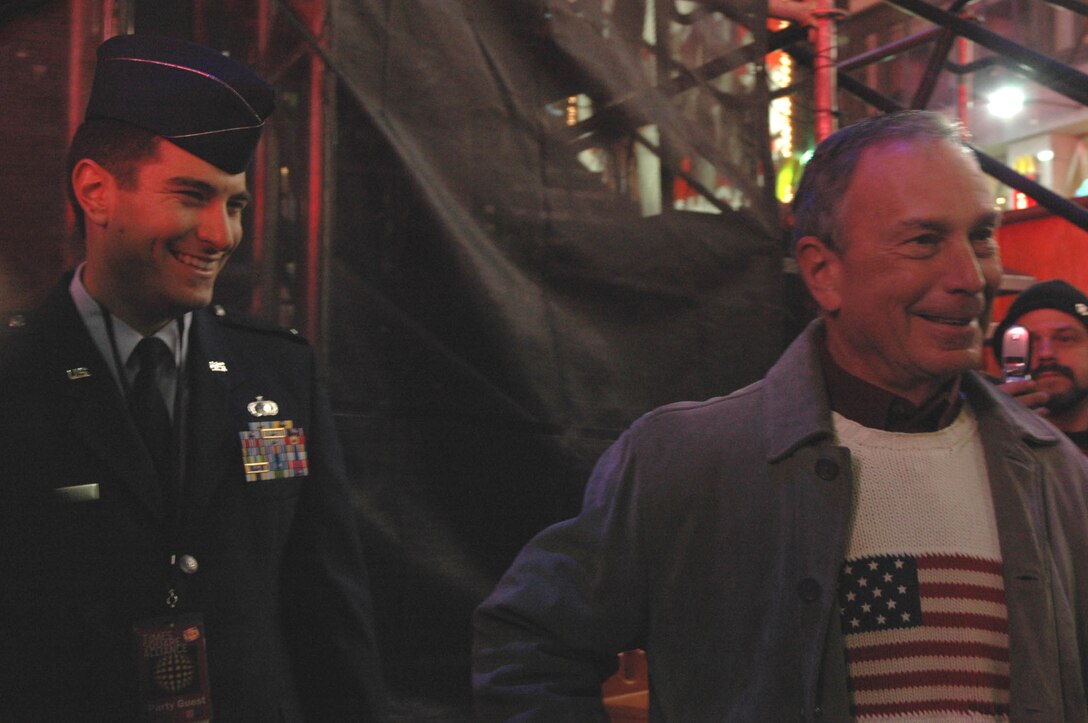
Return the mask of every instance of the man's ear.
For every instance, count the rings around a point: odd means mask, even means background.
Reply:
[[[795,247],[795,257],[802,277],[809,291],[823,312],[836,313],[841,305],[841,293],[842,273],[840,256],[816,236],[805,236],[798,240]]]
[[[72,171],[72,187],[75,199],[82,209],[88,225],[105,226],[110,215],[116,183],[111,173],[93,160],[84,158],[77,162]]]

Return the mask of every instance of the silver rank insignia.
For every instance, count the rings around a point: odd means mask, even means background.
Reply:
[[[279,407],[277,403],[271,400],[266,400],[261,396],[257,396],[255,400],[247,405],[247,409],[250,414],[258,418],[277,415],[279,411]]]
[[[294,427],[291,420],[250,422],[246,431],[240,432],[241,445],[246,482],[250,482],[308,476],[308,463],[304,430],[300,427]]]
[[[226,363],[221,361],[209,361],[208,363],[210,371],[217,372],[227,372],[228,370]]]

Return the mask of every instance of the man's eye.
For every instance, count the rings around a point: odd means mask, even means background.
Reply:
[[[924,234],[908,239],[904,248],[908,255],[920,258],[932,256],[938,252],[942,237],[937,234]]]
[[[984,258],[992,257],[997,254],[999,249],[996,239],[989,234],[984,237],[972,239],[972,243],[977,257]]]

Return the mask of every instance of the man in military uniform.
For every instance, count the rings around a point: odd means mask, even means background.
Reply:
[[[242,239],[241,215],[249,199],[245,171],[274,102],[272,88],[244,66],[208,48],[165,38],[122,36],[102,44],[87,113],[69,151],[69,191],[86,243],[86,261],[63,281],[39,310],[9,319],[0,350],[4,413],[0,422],[0,720],[8,721],[328,721],[381,719],[384,703],[362,553],[329,404],[317,382],[313,350],[293,333],[209,306],[217,275]]]

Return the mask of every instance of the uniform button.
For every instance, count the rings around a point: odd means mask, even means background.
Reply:
[[[195,557],[188,555],[181,555],[178,560],[178,567],[184,574],[193,574],[197,572],[199,568],[199,564]]]
[[[827,458],[821,458],[816,462],[815,469],[816,475],[823,480],[828,481],[835,479],[839,473],[839,467],[838,463],[831,459]]]
[[[819,582],[812,578],[806,578],[799,583],[798,588],[798,593],[801,599],[806,602],[813,602],[820,598],[821,586]]]

